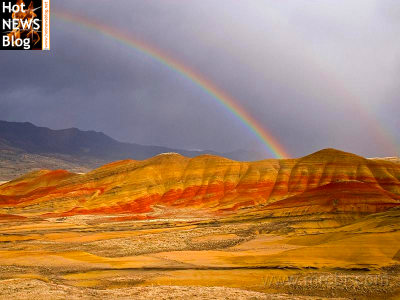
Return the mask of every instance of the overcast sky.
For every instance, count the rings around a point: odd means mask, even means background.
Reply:
[[[271,1],[255,0],[97,0],[53,0],[52,10],[67,11],[107,25],[145,41],[196,71],[237,100],[239,104],[282,144],[292,156],[297,157],[328,147],[332,147],[366,156],[400,156],[400,1],[396,0],[314,0]],[[53,18],[51,22],[51,51],[1,51],[0,56],[1,74],[0,119],[10,121],[29,121],[37,125],[58,129],[76,127],[80,129],[101,131],[120,141],[187,149],[207,149],[226,152],[241,149],[264,151],[267,158],[272,156],[241,122],[191,81],[150,58],[99,34],[71,24],[66,24]]]

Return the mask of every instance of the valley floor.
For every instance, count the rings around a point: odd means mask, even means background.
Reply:
[[[312,299],[331,298],[358,299],[399,299],[400,287],[400,210],[394,210],[367,216],[324,215],[265,219],[255,214],[243,215],[239,217],[213,220],[197,218],[134,221],[130,221],[115,215],[106,217],[92,215],[42,219],[0,219],[0,299],[108,299],[230,299]]]

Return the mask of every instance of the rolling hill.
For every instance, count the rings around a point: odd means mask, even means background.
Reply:
[[[240,162],[213,155],[203,155],[193,158],[188,158],[176,153],[161,154],[146,160],[125,160],[108,164],[85,174],[76,174],[62,170],[53,171],[45,170],[33,172],[0,186],[0,214],[9,214],[23,216],[40,216],[45,215],[64,216],[86,214],[134,214],[142,218],[150,218],[168,215],[169,211],[179,209],[195,214],[201,209],[211,215],[217,215],[256,210],[275,215],[289,215],[319,213],[344,213],[365,214],[383,211],[400,205],[400,165],[388,161],[370,160],[353,154],[331,149],[326,149],[298,159],[278,160],[272,159],[253,162]]]

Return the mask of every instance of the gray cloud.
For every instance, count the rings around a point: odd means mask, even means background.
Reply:
[[[400,144],[396,110],[398,95],[396,87],[400,62],[399,23],[392,13],[400,8],[398,1],[291,1],[180,1],[144,0],[86,1],[72,0],[53,4],[54,9],[76,13],[126,32],[157,47],[198,72],[233,97],[296,157],[327,147],[333,147],[369,156],[399,155],[392,144]],[[0,79],[3,84],[0,100],[0,119],[26,121],[54,128],[74,127],[103,131],[118,140],[188,149],[210,149],[220,151],[230,151],[242,148],[263,151],[263,146],[234,116],[191,81],[148,57],[99,34],[52,18],[52,50],[47,52],[3,52],[0,59],[3,71]],[[390,139],[381,134],[380,126],[385,126],[394,133]]]

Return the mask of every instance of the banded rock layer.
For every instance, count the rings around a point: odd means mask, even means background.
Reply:
[[[371,160],[352,154],[332,149],[325,149],[302,158],[279,160],[272,159],[253,162],[239,162],[216,156],[204,155],[193,158],[189,158],[173,153],[162,154],[143,161],[125,160],[106,165],[86,174],[75,174],[60,170],[54,171],[45,170],[31,173],[0,186],[0,215],[35,216],[67,216],[83,214],[110,214],[129,213],[147,217],[153,216],[161,209],[182,209],[196,211],[203,210],[215,215],[235,213],[247,209],[260,209],[269,214],[300,214],[334,212],[374,213],[400,205],[400,165],[389,161],[381,160]]]

